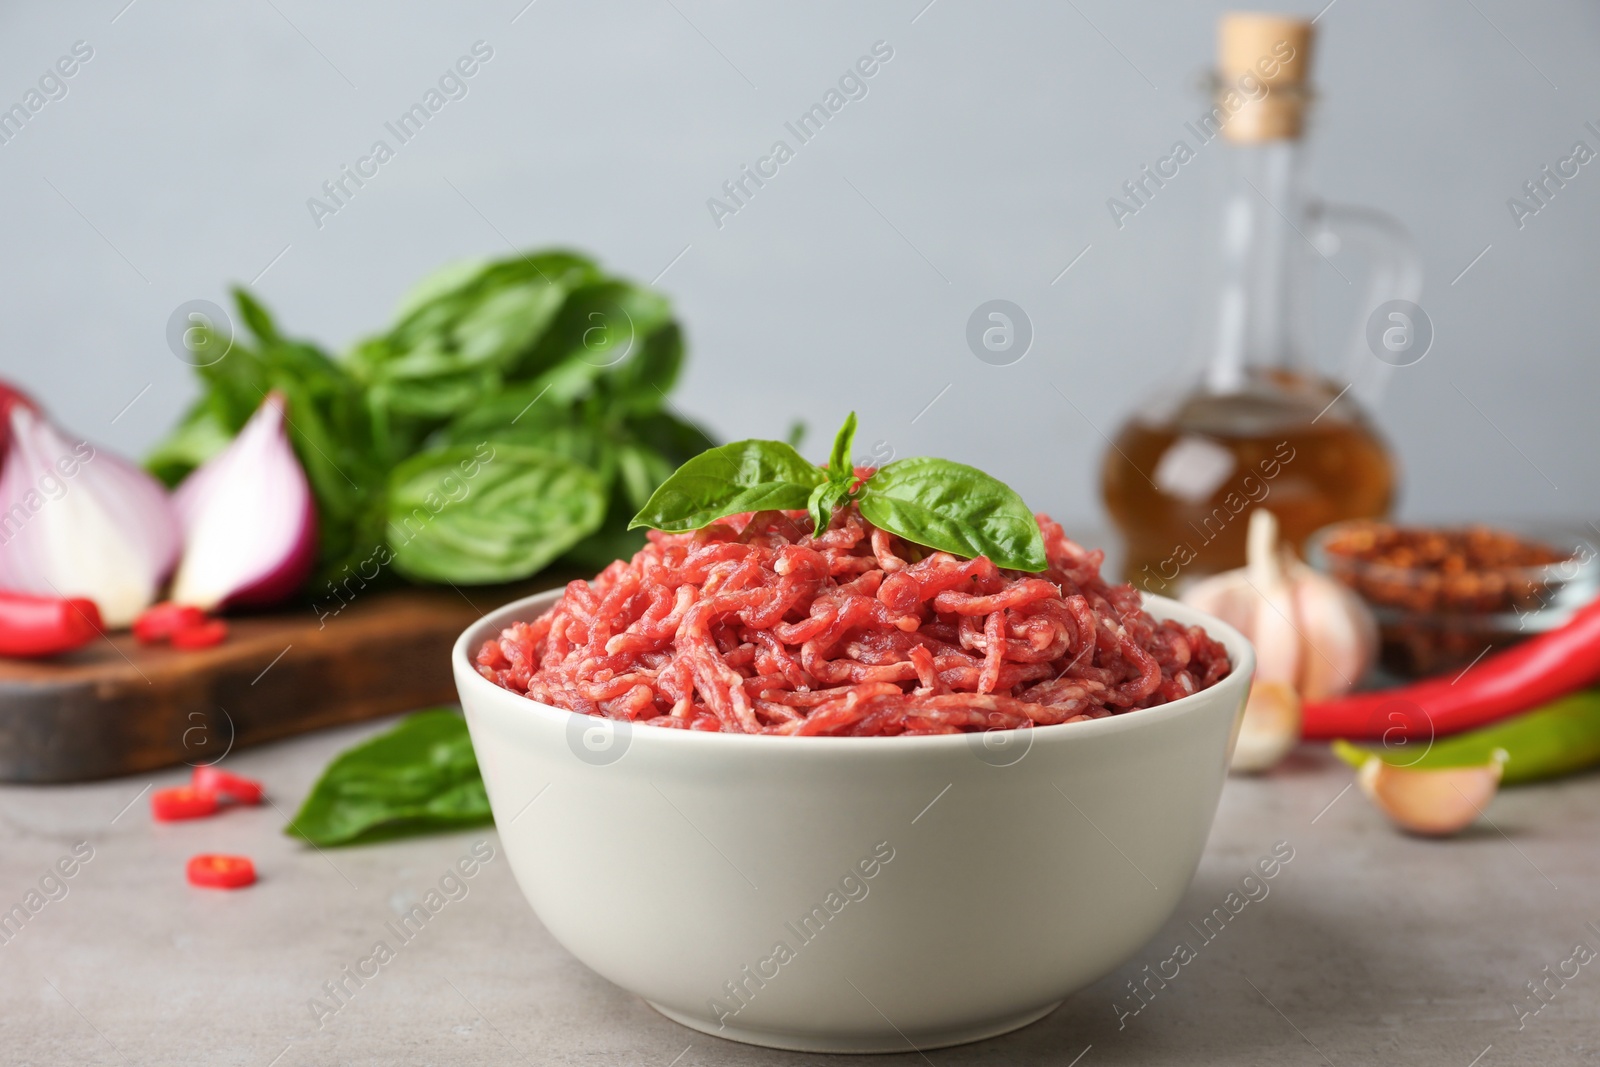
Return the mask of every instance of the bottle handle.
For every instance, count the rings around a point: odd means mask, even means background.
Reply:
[[[1359,317],[1337,373],[1357,400],[1371,409],[1379,402],[1395,367],[1418,361],[1432,343],[1432,325],[1418,304],[1423,280],[1421,261],[1408,231],[1397,219],[1377,209],[1312,201],[1306,212],[1310,239],[1319,252],[1330,257],[1346,247],[1358,250],[1369,264],[1365,289],[1358,305]]]

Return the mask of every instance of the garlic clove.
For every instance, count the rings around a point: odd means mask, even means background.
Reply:
[[[173,496],[184,534],[184,552],[171,592],[172,601],[210,611],[230,606],[269,605],[293,596],[308,576],[316,553],[316,518],[309,483],[286,435],[285,399],[281,393],[272,392],[229,445],[190,475]]]
[[[1357,771],[1357,780],[1362,790],[1389,819],[1404,830],[1424,836],[1447,836],[1458,832],[1475,822],[1497,791],[1506,758],[1505,750],[1497,750],[1490,762],[1479,766],[1427,769],[1391,766],[1375,755],[1367,759]]]
[[[175,562],[180,543],[177,523],[166,489],[142,469],[83,440],[70,441],[29,402],[9,402],[7,447],[0,473],[0,587],[38,595],[87,598],[95,602],[107,628],[126,627],[152,601]]]
[[[1278,524],[1274,515],[1264,507],[1251,513],[1247,534],[1247,561],[1243,578],[1257,595],[1255,618],[1250,633],[1257,655],[1256,679],[1294,685],[1301,669],[1304,639],[1295,619],[1295,597],[1278,550]]]
[[[1266,681],[1258,678],[1252,683],[1230,763],[1230,771],[1249,774],[1264,772],[1278,763],[1299,741],[1301,726],[1301,700],[1292,687],[1280,682]]]

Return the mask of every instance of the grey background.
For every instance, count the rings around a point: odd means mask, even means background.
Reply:
[[[671,293],[688,328],[694,359],[676,403],[725,437],[780,434],[796,416],[808,420],[815,453],[851,406],[862,416],[861,448],[942,454],[987,468],[1069,523],[1101,522],[1096,473],[1104,439],[1147,391],[1188,362],[1208,281],[1216,147],[1208,148],[1119,232],[1105,206],[1122,182],[1165,153],[1202,106],[1195,78],[1211,59],[1218,4],[937,2],[745,4],[674,0],[315,4],[305,0],[97,3],[7,5],[0,15],[0,102],[8,106],[79,39],[96,54],[0,153],[6,219],[2,373],[37,393],[72,430],[130,453],[148,448],[194,393],[190,375],[163,340],[171,310],[195,297],[222,301],[228,281],[252,282],[286,328],[337,349],[383,325],[401,292],[445,259],[568,243]],[[1425,361],[1397,371],[1378,416],[1404,463],[1403,513],[1419,517],[1592,516],[1600,481],[1593,410],[1600,392],[1593,268],[1600,226],[1600,162],[1588,166],[1519,232],[1505,201],[1581,138],[1600,149],[1583,122],[1600,119],[1600,8],[1579,2],[1337,0],[1319,18],[1313,184],[1328,198],[1382,208],[1404,221],[1421,247],[1436,343]],[[769,145],[879,39],[895,50],[868,88],[719,230],[705,202]],[[495,57],[320,230],[305,202],[370,144],[480,38]],[[980,363],[963,340],[969,312],[995,297],[1019,303],[1033,319],[1033,350],[1012,367]],[[1313,273],[1342,343],[1356,312],[1327,269]]]

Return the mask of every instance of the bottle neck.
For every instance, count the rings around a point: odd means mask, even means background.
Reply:
[[[1301,311],[1296,282],[1303,238],[1299,229],[1305,205],[1302,175],[1303,144],[1298,138],[1281,138],[1258,143],[1227,145],[1222,208],[1221,259],[1210,359],[1203,379],[1207,390],[1220,393],[1244,392],[1263,372],[1299,369],[1303,352],[1299,331]]]

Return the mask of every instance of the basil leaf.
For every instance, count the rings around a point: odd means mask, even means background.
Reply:
[[[616,278],[589,283],[572,291],[539,342],[524,356],[519,370],[527,374],[537,373],[564,362],[578,360],[604,370],[619,369],[638,357],[645,339],[672,322],[670,301],[655,291]]]
[[[448,266],[423,281],[404,300],[396,322],[387,332],[360,342],[349,353],[348,366],[367,388],[386,453],[393,461],[415,452],[433,429],[496,395],[507,381],[521,381],[533,372],[521,369],[546,336],[574,290],[603,278],[598,269],[589,261],[560,251],[515,256],[492,262]]]
[[[261,344],[276,344],[284,340],[269,312],[242,287],[234,286],[232,291],[237,309],[243,322]]]
[[[654,491],[672,475],[673,467],[669,462],[653,451],[634,444],[624,444],[616,450],[619,484],[634,510],[646,506]]]
[[[836,435],[833,445],[828,468],[830,480],[848,483],[853,479],[853,467],[851,461],[851,453],[857,426],[856,413],[852,410]]]
[[[361,369],[371,387],[383,389],[392,406],[407,413],[433,417],[446,417],[471,408],[480,398],[490,396],[500,379],[495,368],[468,360],[462,353],[443,349],[431,339],[399,355],[390,357],[375,357],[370,354],[381,351],[382,345],[365,341],[356,351],[351,364]],[[382,364],[375,369],[361,368],[360,359],[382,358]]]
[[[416,377],[426,375],[430,358],[438,355],[454,366],[486,365],[509,369],[546,335],[572,290],[602,276],[592,263],[561,252],[514,256],[480,266],[476,271],[448,266],[434,278],[425,279],[402,303],[402,312],[395,327],[384,337],[385,346],[368,354],[369,368],[373,356],[379,357],[382,373],[391,377]]]
[[[521,282],[560,285],[569,288],[599,277],[601,273],[591,260],[570,252],[555,250],[517,254],[500,260],[476,259],[449,263],[437,269],[412,287],[402,298],[395,311],[395,322],[400,323],[411,321],[426,309],[446,306],[457,299],[468,305],[483,291]]]
[[[670,322],[635,344],[635,351],[600,382],[609,410],[630,416],[654,413],[667,404],[667,395],[675,385],[685,361],[685,349],[682,331],[676,322]]]
[[[489,291],[452,324],[448,336],[456,359],[466,365],[490,364],[501,367],[547,329],[568,293],[559,285],[529,282]]]
[[[520,386],[504,390],[453,421],[429,440],[434,445],[474,445],[487,441],[496,445],[503,443],[532,447],[570,459],[600,474],[603,482],[610,483],[615,467],[614,457],[609,454],[610,435],[606,428],[585,422],[568,409],[545,406],[545,398],[538,397],[538,390]]]
[[[606,519],[600,529],[586,537],[561,556],[555,563],[555,567],[575,571],[582,575],[596,574],[617,559],[629,559],[645,545],[647,539],[642,531],[629,529],[626,525],[627,511],[617,498],[621,494],[613,493]]]
[[[481,258],[450,261],[425,276],[402,295],[393,312],[395,322],[405,321],[425,305],[436,304],[468,288],[492,269],[494,261]]]
[[[569,410],[595,392],[598,382],[604,377],[605,369],[599,365],[575,357],[556,364],[529,382],[529,386],[543,394],[539,402],[558,410]]]
[[[821,537],[827,530],[833,509],[849,490],[840,488],[838,483],[830,480],[817,485],[810,494],[807,503],[807,508],[813,523],[813,538]]]
[[[631,557],[646,541],[642,532],[629,530],[628,521],[681,463],[716,445],[700,429],[665,411],[602,421],[551,405],[548,396],[530,384],[511,387],[454,420],[434,438],[435,444],[511,443],[527,445],[571,459],[594,471],[609,491],[605,524],[565,553],[555,565],[593,574],[616,559]]]
[[[459,445],[420,453],[396,467],[390,476],[387,515],[387,537],[396,570],[412,578],[459,583],[508,582],[532,575],[602,525],[607,497],[599,478],[587,468],[549,452],[523,446],[485,443],[475,446]]]
[[[319,846],[336,846],[412,833],[436,832],[481,825],[493,819],[464,718],[452,710],[440,708],[410,715],[393,729],[341,753],[326,768],[284,832]]]
[[[807,507],[812,489],[826,481],[825,473],[789,446],[776,441],[746,440],[711,449],[688,461],[659,486],[631,522],[628,528],[647,527],[676,533],[698,529],[728,515],[760,510],[797,510]]]
[[[1049,566],[1037,522],[1017,492],[983,472],[962,464],[934,458],[918,457],[891,462],[867,482],[856,501],[863,516],[874,525],[915,543],[966,557],[987,556],[999,567],[1032,572],[1043,571]]]
[[[678,465],[716,445],[700,428],[664,410],[631,417],[620,430],[612,428],[602,442],[600,465],[593,467],[611,483],[613,471],[616,475],[603,527],[567,552],[556,564],[595,574],[615,559],[628,559],[647,543],[643,531],[629,527],[629,519],[673,472]],[[636,468],[642,468],[648,477],[640,481]],[[637,453],[632,460],[627,457],[630,452]]]
[[[716,442],[701,428],[669,411],[657,411],[631,417],[628,421],[628,428],[636,438],[666,458],[673,468],[715,446]]]

